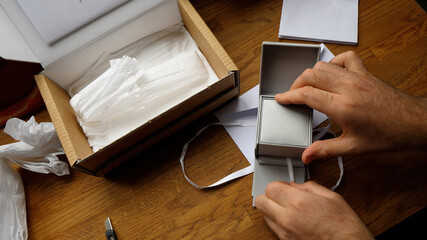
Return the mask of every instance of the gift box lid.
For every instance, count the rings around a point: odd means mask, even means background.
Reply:
[[[43,73],[64,88],[71,83],[88,67],[92,64],[105,52],[114,52],[144,37],[181,21],[177,0],[154,0],[134,1],[122,0],[120,4],[114,5],[112,9],[99,15],[53,42],[46,41],[36,27],[36,19],[29,16],[48,14],[56,9],[50,8],[46,0],[39,0],[40,8],[25,8],[26,4],[34,5],[34,2],[26,0],[13,1],[7,0],[0,0],[0,4],[35,55],[45,69]],[[91,4],[89,2],[76,0],[57,0],[64,1],[64,5],[72,1],[75,7],[73,14],[78,14],[79,5]],[[24,9],[34,11],[30,14],[25,13]],[[91,2],[92,6],[87,7],[97,7]]]

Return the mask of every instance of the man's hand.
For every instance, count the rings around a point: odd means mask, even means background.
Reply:
[[[393,150],[418,149],[425,148],[427,143],[427,99],[416,98],[396,89],[371,75],[367,70],[362,61],[354,52],[346,52],[337,56],[328,63],[318,62],[312,69],[308,69],[297,78],[289,91],[281,94],[276,95],[277,102],[283,104],[305,104],[327,115],[341,126],[343,134],[337,138],[315,142],[305,150],[302,156],[303,163],[307,163],[315,159],[334,157],[341,155],[350,155]]]
[[[341,196],[312,181],[303,184],[276,182],[271,183],[267,186],[265,194],[257,197],[255,202],[257,209],[263,213],[267,224],[271,229],[281,239],[373,239],[373,237],[354,211],[352,210]]]

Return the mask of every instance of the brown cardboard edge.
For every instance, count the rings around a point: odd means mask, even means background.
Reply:
[[[72,167],[79,159],[83,159],[93,153],[88,143],[87,138],[84,133],[77,120],[75,113],[69,103],[70,98],[67,92],[47,77],[39,74],[40,75],[35,75],[35,79],[45,103],[50,116],[69,162]]]
[[[259,96],[264,95],[273,95],[279,93],[277,92],[273,94],[269,93],[271,91],[266,90],[263,83],[262,79],[264,75],[263,70],[263,65],[266,60],[268,57],[265,56],[265,48],[270,48],[274,47],[276,48],[280,48],[284,47],[292,49],[301,48],[306,48],[317,49],[317,52],[316,63],[319,61],[321,52],[321,45],[319,44],[296,43],[281,42],[279,42],[263,41],[262,44],[261,49],[261,53],[259,81]]]
[[[100,167],[96,173],[97,176],[102,176],[109,172],[118,166],[131,158],[136,156],[145,150],[172,134],[176,132],[183,127],[193,122],[202,116],[217,108],[239,94],[239,88],[233,88],[220,96],[205,104],[199,107],[192,112],[182,117],[178,120],[167,126],[160,131],[147,138],[144,139],[135,145],[130,146],[127,150],[114,157],[105,163]]]
[[[137,144],[150,136],[155,135],[157,131],[161,131],[174,122],[178,121],[182,117],[182,113],[188,113],[193,112],[201,106],[214,102],[218,95],[223,95],[223,94],[237,88],[235,84],[235,75],[233,71],[229,75],[178,105],[161,114],[153,119],[137,128],[121,138],[108,145],[108,149],[102,149],[84,159],[77,162],[80,166],[93,171],[97,171],[105,162],[129,148],[130,145]]]
[[[211,65],[219,77],[222,78],[228,75],[230,71],[238,70],[236,66],[225,50],[211,31],[198,13],[189,1],[190,0],[178,0],[180,10],[183,21],[187,29],[195,41],[197,42],[200,49],[208,60]]]

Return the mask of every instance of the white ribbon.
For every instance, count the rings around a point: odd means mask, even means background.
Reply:
[[[288,157],[286,158],[287,162],[287,167],[288,171],[289,179],[290,182],[294,182],[295,180],[293,168],[292,161],[292,159]]]
[[[319,140],[327,133],[329,133],[336,137],[336,134],[330,130],[331,122],[328,117],[329,122],[327,126],[325,127],[319,128],[314,131],[321,131],[313,137],[313,142]],[[339,178],[336,183],[330,190],[335,191],[336,189],[340,184],[344,173],[344,169],[343,165],[342,156],[338,156],[337,160],[340,171],[340,173]],[[308,168],[307,169],[307,173],[309,180],[310,178],[310,176]]]
[[[190,180],[186,174],[185,169],[184,161],[186,152],[187,152],[188,146],[195,138],[207,128],[214,125],[231,126],[240,126],[244,127],[247,126],[254,126],[255,124],[249,122],[241,121],[234,121],[230,122],[217,122],[209,125],[203,128],[197,132],[195,136],[186,143],[184,144],[182,152],[180,158],[180,162],[181,166],[184,176],[189,183],[196,188],[201,189],[210,188],[215,187],[222,184],[249,174],[253,172],[253,165],[244,168],[230,174],[218,181],[208,186],[201,186],[197,184]]]
[[[254,171],[253,165],[244,168],[234,172],[230,174],[216,182],[210,185],[206,186],[201,186],[197,184],[190,180],[186,174],[184,161],[186,153],[188,149],[189,144],[200,134],[207,128],[214,125],[229,126],[240,126],[244,127],[249,126],[254,126],[255,124],[250,121],[231,121],[229,122],[217,122],[209,125],[203,128],[196,133],[194,137],[184,144],[182,152],[180,158],[180,162],[181,166],[184,176],[189,183],[193,186],[198,189],[202,189],[215,187],[238,178],[248,175]],[[330,133],[336,136],[330,129],[331,124],[330,121],[326,127],[319,128],[314,131],[321,131],[313,137],[313,141],[316,141],[323,137],[326,133]],[[338,187],[341,182],[344,172],[343,164],[341,155],[338,158],[338,163],[340,171],[340,175],[338,180],[336,184],[330,189],[333,191]],[[287,158],[288,171],[291,183],[294,180],[294,173],[291,158]],[[308,168],[307,169],[308,178],[310,179]]]

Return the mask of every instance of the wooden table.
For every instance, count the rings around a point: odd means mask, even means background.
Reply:
[[[114,171],[106,177],[94,177],[72,169],[69,176],[42,175],[17,168],[25,185],[29,239],[104,239],[104,221],[110,217],[119,239],[275,239],[267,227],[261,214],[251,206],[252,174],[212,190],[197,190],[187,183],[182,174],[179,163],[179,157],[182,146],[197,130],[212,120],[213,116],[206,116]],[[376,1],[363,1],[359,2],[359,42],[357,46],[325,44],[335,55],[353,49],[363,58],[368,68],[374,75],[396,87],[414,95],[427,97],[427,30],[427,14],[412,0]],[[371,155],[344,158],[345,175],[341,185],[337,190],[367,225],[373,235],[378,235],[427,205],[426,178],[427,169],[426,152],[410,152]],[[241,94],[257,85],[259,76],[260,50],[262,41],[286,41],[277,39],[278,33],[282,0],[259,1],[255,0],[193,0],[194,5],[241,71]],[[249,164],[222,127],[211,127],[190,145],[186,163],[188,176],[200,184],[208,184]],[[310,167],[312,178],[325,186],[333,186],[339,174],[336,160],[315,161]],[[51,121],[45,109],[36,114],[37,121]],[[1,133],[0,144],[12,142],[11,138]]]

